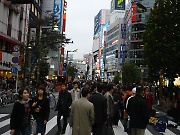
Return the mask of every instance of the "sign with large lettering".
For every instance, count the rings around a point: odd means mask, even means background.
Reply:
[[[63,7],[63,0],[54,0],[54,8],[53,13],[57,22],[58,28],[60,31],[61,33],[62,27],[62,21]]]
[[[101,25],[101,11],[95,16],[94,21],[94,35],[95,35],[100,31]]]

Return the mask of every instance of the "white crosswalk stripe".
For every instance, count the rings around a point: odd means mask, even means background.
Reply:
[[[0,114],[0,119],[4,117],[10,115],[8,114]]]
[[[0,128],[4,127],[5,126],[10,124],[10,119],[7,119],[1,122],[0,123]]]
[[[46,133],[44,134],[49,135],[48,132],[49,134],[51,130],[58,130],[55,128],[56,129],[52,129],[56,126],[57,120],[57,116],[55,116],[49,120],[46,127]],[[1,128],[2,128],[10,124],[10,119],[8,116],[5,120],[5,117],[9,115],[10,116],[9,114],[0,114],[0,130],[1,132]],[[115,135],[126,135],[128,134],[124,132],[123,124],[119,121],[118,127],[114,128]],[[170,129],[166,129],[165,132],[160,132],[161,135],[178,135],[176,134],[172,131]],[[150,133],[152,132],[148,130],[150,129],[146,129],[145,131],[145,135],[153,135],[153,133]],[[10,135],[10,130],[8,130],[3,133],[0,132],[0,135]],[[70,129],[69,125],[68,125],[66,130],[66,134],[64,135],[69,135]],[[179,127],[178,125],[177,130],[180,131],[180,126]],[[173,122],[170,121],[168,122],[173,124]],[[8,128],[7,126],[6,128]]]
[[[54,127],[57,120],[57,116],[54,117],[50,120],[48,122],[46,128],[46,134],[49,133],[50,130]]]

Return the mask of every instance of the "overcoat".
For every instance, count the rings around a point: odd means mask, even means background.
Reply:
[[[87,98],[83,97],[79,99],[74,101],[72,104],[72,106],[70,116],[70,127],[72,127],[72,135],[91,135],[92,130],[92,126],[94,122],[94,108],[93,104],[88,101]]]

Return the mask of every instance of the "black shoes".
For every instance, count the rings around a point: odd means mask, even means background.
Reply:
[[[63,131],[61,131],[60,134],[63,135],[66,133]]]
[[[56,135],[60,135],[61,131],[58,130],[56,133]]]

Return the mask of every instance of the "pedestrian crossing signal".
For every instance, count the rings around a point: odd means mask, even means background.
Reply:
[[[28,4],[33,3],[34,0],[11,0],[11,3],[14,4]]]

